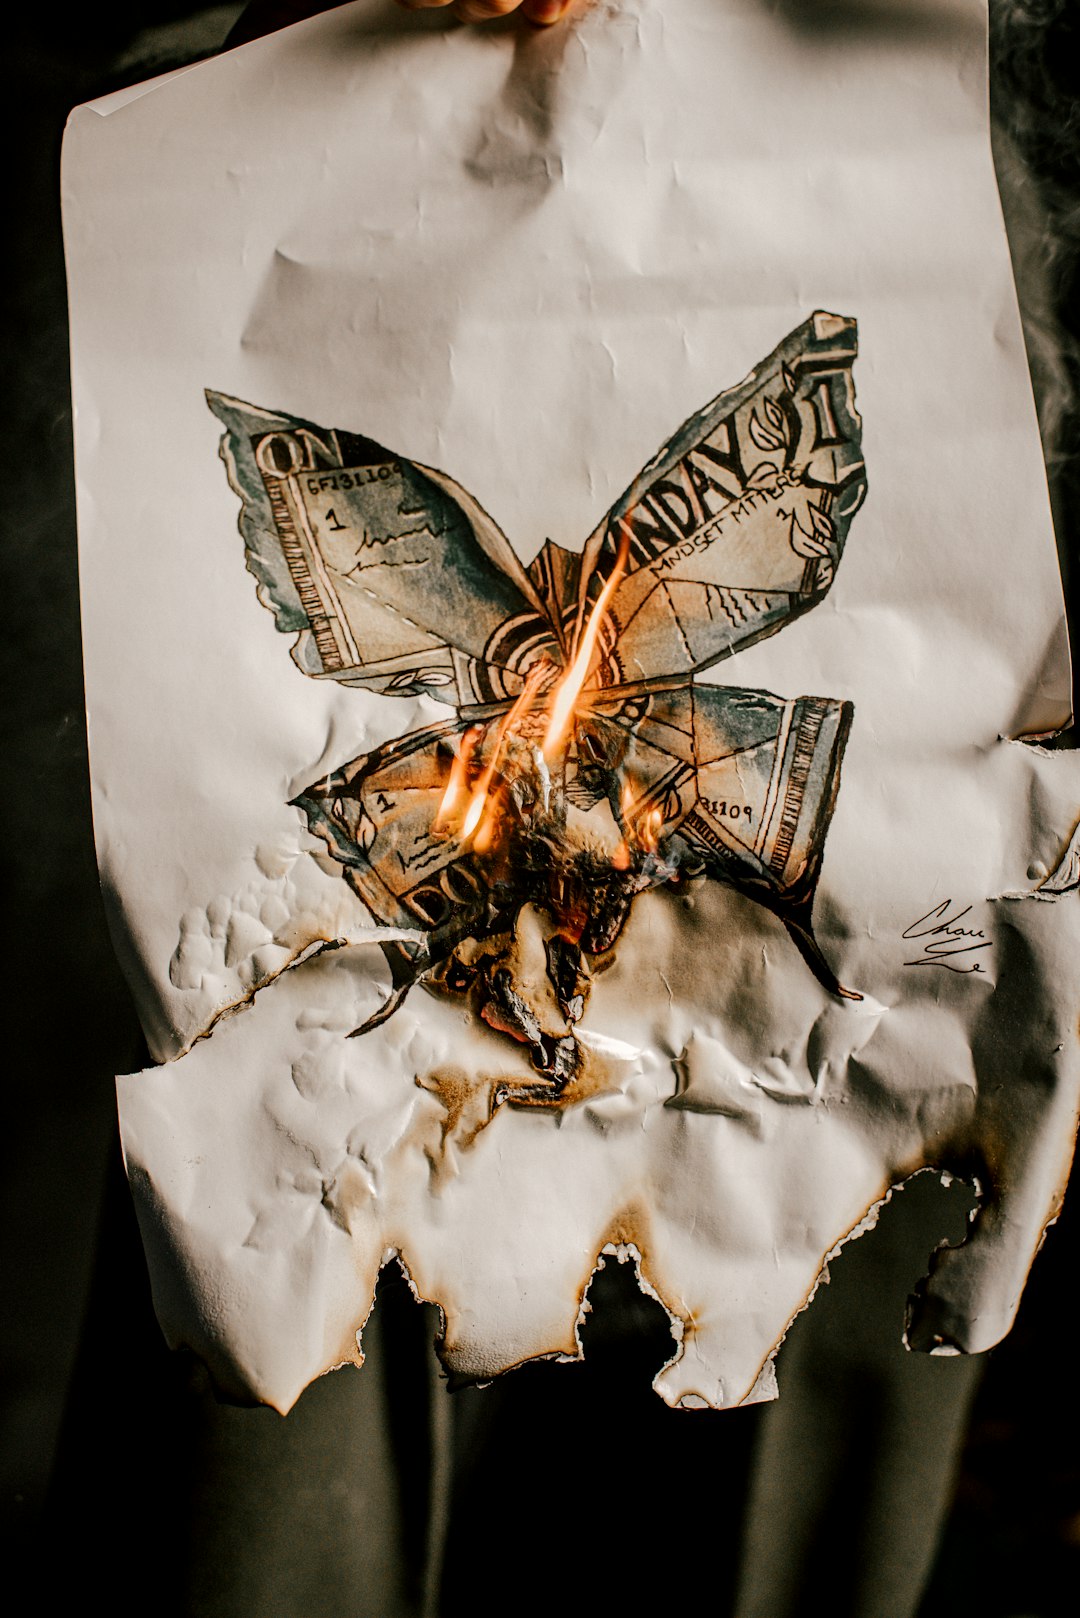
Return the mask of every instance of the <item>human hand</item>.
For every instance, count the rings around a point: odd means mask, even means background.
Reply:
[[[525,19],[536,26],[547,27],[559,21],[569,8],[573,0],[397,0],[408,9],[431,9],[450,5],[456,18],[467,23],[477,23],[505,16],[519,10]]]
[[[407,9],[430,9],[450,7],[457,18],[465,23],[478,23],[504,17],[518,11],[530,24],[545,28],[559,21],[569,8],[573,0],[397,0]],[[243,44],[333,8],[340,0],[251,0],[231,30],[226,43],[230,47]]]

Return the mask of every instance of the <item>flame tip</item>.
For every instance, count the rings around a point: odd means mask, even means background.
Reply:
[[[585,622],[573,660],[552,689],[548,723],[540,748],[532,747],[537,763],[543,770],[567,749],[578,699],[590,671],[600,632],[610,603],[622,579],[629,556],[631,533],[624,523],[613,569],[604,583]],[[474,850],[484,852],[494,843],[497,820],[492,789],[509,738],[535,702],[540,687],[547,679],[554,664],[548,653],[541,653],[527,670],[520,693],[497,725],[489,760],[473,787],[457,836],[462,842],[472,837]],[[473,760],[491,726],[475,725],[465,731],[433,826],[438,833],[450,832],[467,789]],[[625,853],[629,865],[629,847]]]

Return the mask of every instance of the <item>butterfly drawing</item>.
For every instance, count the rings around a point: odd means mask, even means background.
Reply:
[[[384,944],[393,982],[387,1000],[358,1033],[389,1017],[414,984],[469,996],[486,1023],[527,1046],[539,1084],[558,1095],[576,1072],[575,1027],[584,1013],[592,977],[614,946],[637,893],[717,879],[774,914],[826,990],[846,996],[813,936],[812,907],[853,709],[849,702],[703,683],[696,677],[811,610],[829,590],[866,483],[851,373],[858,343],[854,320],[817,311],[748,376],[681,425],[613,506],[577,554],[549,541],[527,567],[479,503],[443,472],[406,459],[370,439],[208,393],[209,406],[226,428],[221,450],[241,511],[248,566],[304,674],[391,695],[424,695],[448,706],[448,717],[341,764],[294,799],[362,902],[381,923],[414,930],[420,941]]]

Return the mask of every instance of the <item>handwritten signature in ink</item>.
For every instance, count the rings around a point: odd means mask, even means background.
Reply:
[[[939,966],[956,973],[985,973],[981,961],[972,958],[977,952],[990,948],[992,943],[983,930],[961,925],[971,911],[971,905],[950,915],[953,900],[946,899],[907,927],[901,935],[904,940],[921,942],[922,952],[916,959],[905,962],[905,966]]]

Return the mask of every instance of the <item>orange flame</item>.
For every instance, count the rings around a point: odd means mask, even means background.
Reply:
[[[631,534],[629,528],[624,524],[620,546],[613,569],[602,589],[587,621],[574,659],[555,691],[549,722],[542,746],[543,756],[549,763],[565,742],[575,706],[589,671],[602,624],[609,604],[622,578],[629,555]]]
[[[658,807],[635,810],[635,788],[632,781],[628,780],[623,785],[621,796],[621,816],[627,835],[638,849],[647,853],[655,853],[659,846],[659,837],[663,824],[663,811]],[[619,849],[627,848],[627,863],[629,863],[629,852],[625,839]]]
[[[475,834],[474,847],[482,853],[492,842],[493,830],[486,813],[491,805],[491,789],[502,755],[504,743],[517,723],[533,704],[537,690],[547,672],[546,663],[539,661],[530,668],[521,693],[498,725],[489,762],[474,788],[462,825],[460,836],[463,841]]]
[[[463,734],[460,749],[453,762],[449,781],[433,825],[433,832],[438,833],[447,830],[467,790],[469,772],[474,754],[483,734],[483,726],[475,725],[468,728]]]
[[[586,621],[573,661],[554,688],[551,709],[540,754],[546,765],[565,745],[577,702],[590,670],[603,623],[613,595],[622,580],[629,557],[631,533],[625,521],[615,563]],[[551,675],[552,663],[544,656],[530,667],[522,691],[495,730],[489,760],[472,789],[456,835],[462,842],[472,838],[474,850],[485,853],[496,837],[497,817],[493,787],[509,738],[527,712],[535,706],[539,689]],[[449,832],[457,820],[468,789],[469,774],[485,733],[483,726],[475,726],[465,733],[433,826],[438,833]],[[630,848],[624,838],[613,858],[617,868],[626,869],[631,861]],[[648,847],[657,846],[654,835]],[[634,842],[640,841],[635,828]]]
[[[636,828],[637,839],[641,846],[646,852],[655,853],[659,845],[659,834],[663,821],[663,816],[660,808],[653,808],[646,812]]]

